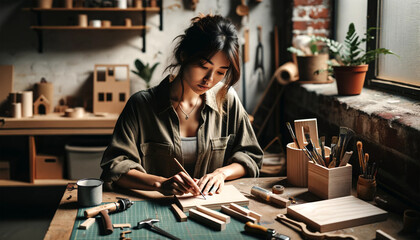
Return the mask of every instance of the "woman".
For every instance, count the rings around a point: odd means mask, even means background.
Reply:
[[[176,68],[177,72],[176,77],[168,76],[156,87],[134,94],[127,103],[116,124],[112,140],[104,154],[101,165],[103,169],[102,179],[109,185],[116,184],[121,187],[146,190],[156,190],[166,195],[173,194],[177,195],[190,192],[197,196],[202,191],[205,195],[212,189],[222,191],[225,180],[235,179],[243,176],[258,177],[262,159],[262,152],[251,126],[247,114],[233,90],[229,90],[239,79],[240,74],[239,63],[239,46],[235,28],[231,22],[220,16],[207,15],[193,18],[191,26],[179,37],[179,41],[174,51],[175,62],[167,68],[173,72]],[[191,176],[200,180],[193,180],[176,165],[174,157],[180,162]]]

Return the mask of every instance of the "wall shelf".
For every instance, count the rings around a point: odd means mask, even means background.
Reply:
[[[141,25],[143,26],[133,26],[129,27],[123,26],[100,27],[89,27],[71,26],[31,26],[31,29],[38,30],[140,30],[149,29],[149,27],[145,26]]]
[[[75,12],[81,12],[86,11],[86,12],[90,11],[105,12],[109,11],[114,12],[159,12],[161,8],[159,7],[155,7],[135,8],[128,8],[124,9],[118,8],[107,8],[103,7],[105,8],[25,8],[22,10],[27,11],[36,11],[43,12],[41,11],[50,12],[62,11]]]
[[[142,52],[146,52],[146,32],[149,28],[146,22],[146,13],[159,13],[159,30],[162,31],[163,29],[163,10],[162,5],[163,0],[160,1],[158,1],[158,7],[127,8],[126,9],[116,8],[84,8],[86,7],[76,8],[23,8],[24,11],[30,11],[36,14],[37,18],[37,24],[30,27],[32,29],[36,31],[38,38],[38,52],[41,53],[43,52],[43,35],[45,30],[113,30],[128,30],[141,31],[142,42],[143,44],[142,48]],[[43,24],[42,19],[42,14],[47,13],[56,12],[87,13],[88,14],[94,12],[117,13],[139,13],[142,17],[142,25],[136,25],[128,27],[127,26],[117,25],[109,27],[81,27],[76,25],[70,26],[51,26]]]

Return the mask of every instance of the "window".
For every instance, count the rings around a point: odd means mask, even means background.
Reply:
[[[111,102],[112,100],[112,93],[106,93],[106,101]]]
[[[99,102],[103,102],[104,100],[104,93],[98,93],[98,100]]]
[[[389,55],[380,55],[376,62],[370,62],[367,78],[365,85],[388,91],[397,92],[413,98],[420,99],[420,71],[416,69],[420,62],[420,37],[418,27],[420,23],[420,17],[417,13],[420,6],[420,0],[408,0],[404,1],[394,0],[363,0],[341,1],[335,0],[336,7],[335,12],[336,39],[342,43],[345,36],[349,22],[354,22],[356,26],[356,30],[359,35],[363,35],[369,27],[378,27],[376,41],[372,41],[368,44],[370,49],[378,47],[388,48],[401,57]]]
[[[120,93],[119,96],[119,101],[121,102],[125,102],[126,96],[126,94],[124,93]]]

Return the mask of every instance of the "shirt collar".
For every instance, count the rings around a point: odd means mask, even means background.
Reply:
[[[172,106],[170,99],[170,87],[171,83],[170,79],[174,79],[169,75],[163,80],[162,80],[160,84],[152,89],[153,93],[156,95],[157,103],[157,112],[160,114],[165,111],[171,108]],[[204,94],[205,96],[205,104],[215,111],[218,112],[218,110],[216,98],[216,91],[221,88],[215,86]],[[222,83],[217,83],[220,84]]]

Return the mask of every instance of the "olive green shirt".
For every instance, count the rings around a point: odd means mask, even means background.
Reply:
[[[173,176],[180,171],[173,160],[174,156],[183,164],[182,159],[181,140],[178,117],[171,103],[169,89],[171,84],[168,76],[157,86],[150,89],[137,92],[130,97],[116,124],[111,142],[104,153],[101,165],[103,172],[101,177],[108,185],[118,180],[120,176],[131,169],[135,169],[147,173],[167,177]],[[258,177],[262,161],[263,153],[259,145],[247,115],[236,93],[232,90],[228,91],[224,108],[225,114],[219,113],[216,101],[216,94],[222,85],[220,83],[205,93],[205,104],[201,111],[197,136],[197,158],[193,178],[199,178],[221,167],[234,163],[239,163],[246,169],[247,177]]]

